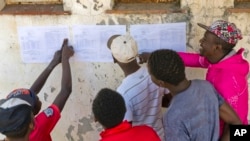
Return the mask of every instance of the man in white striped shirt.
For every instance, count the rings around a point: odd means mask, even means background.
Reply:
[[[110,37],[107,44],[111,51],[114,59],[114,62],[118,64],[124,73],[125,77],[121,84],[117,89],[117,90],[123,97],[125,101],[126,105],[126,113],[124,119],[132,123],[133,126],[146,124],[154,129],[162,140],[164,140],[164,134],[161,107],[162,109],[162,99],[164,94],[169,92],[168,90],[159,87],[153,83],[147,70],[147,68],[138,64],[136,58],[138,54],[138,50],[136,41],[129,35],[115,35]]]

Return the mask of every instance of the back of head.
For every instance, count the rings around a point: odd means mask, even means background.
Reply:
[[[36,104],[37,98],[36,94],[31,91],[31,90],[23,88],[18,88],[20,89],[16,89],[9,93],[7,97],[7,99],[15,98],[19,98],[29,103],[32,107],[33,108],[34,108]]]
[[[174,51],[173,50],[165,49],[161,49],[153,52],[152,53],[149,58],[148,61],[148,65],[149,73],[155,77],[156,79],[161,80],[165,82],[169,83],[173,85],[177,85],[182,81],[185,79],[185,67],[183,62],[179,55]]]
[[[30,128],[30,123],[32,123],[33,119],[33,115],[31,105],[25,101],[19,98],[12,98],[10,99],[6,99],[1,101],[0,110],[0,132],[8,137],[15,138],[21,138],[26,136]]]
[[[121,123],[122,122],[126,111],[125,102],[122,96],[118,93],[117,92],[107,88],[105,88],[100,90],[94,100],[92,105],[92,109],[95,119],[106,128],[111,128]]]
[[[136,59],[136,58],[138,54],[138,49],[136,41],[129,35],[127,34],[125,35],[116,35],[111,37],[110,39],[113,39],[108,41],[108,45],[111,51],[114,58],[119,62],[124,63],[128,63]]]

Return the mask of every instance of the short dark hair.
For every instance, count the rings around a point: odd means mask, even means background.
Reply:
[[[182,81],[185,79],[185,67],[183,61],[180,57],[175,51],[168,49],[161,49],[154,51],[150,56],[148,61],[148,65],[149,73],[155,77],[156,79],[161,80],[165,82],[169,83],[173,85],[177,85]]]
[[[101,124],[106,128],[111,128],[121,123],[123,120],[126,110],[125,102],[122,96],[117,92],[108,88],[102,88],[97,94],[97,95],[94,100],[92,106],[92,110],[95,117],[97,121]]]
[[[5,110],[4,113],[7,112],[11,112],[11,119],[4,125],[2,126],[8,126],[5,131],[2,132],[5,136],[13,138],[20,138],[25,136],[28,132],[30,123],[33,122],[33,114],[31,106],[26,105],[22,104],[10,109],[1,109],[0,107],[0,110]],[[1,112],[2,114],[2,111]]]

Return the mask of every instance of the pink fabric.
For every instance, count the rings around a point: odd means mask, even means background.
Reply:
[[[179,53],[184,62],[185,66],[192,67],[198,67],[207,68],[206,80],[213,84],[216,89],[223,97],[232,107],[236,112],[240,118],[244,125],[248,123],[247,117],[248,115],[248,89],[247,76],[249,72],[249,63],[245,60],[243,59],[242,54],[244,50],[242,47],[236,54],[230,57],[215,64],[211,64],[203,57],[198,54],[188,53]]]

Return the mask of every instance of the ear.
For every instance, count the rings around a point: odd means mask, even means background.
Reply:
[[[34,119],[29,125],[29,129],[32,130],[33,130],[35,125],[33,124],[35,124],[34,121]]]
[[[216,46],[215,44],[215,49],[218,50],[222,50],[222,45],[221,44],[217,44]]]
[[[160,87],[165,87],[165,82],[161,80],[157,80],[158,82],[156,83],[158,83]]]
[[[30,123],[29,126],[30,129],[33,129],[34,125],[33,123]]]
[[[221,44],[218,44],[214,45],[214,49],[213,47],[214,51],[214,52],[219,53],[223,52],[222,45]]]
[[[98,122],[98,121],[93,112],[92,113],[91,118],[94,122]]]
[[[98,121],[94,116],[94,122],[98,122]]]

